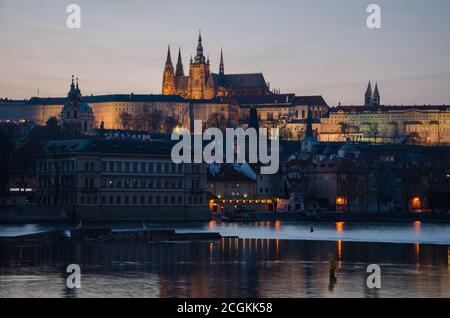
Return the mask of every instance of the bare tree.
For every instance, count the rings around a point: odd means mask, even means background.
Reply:
[[[227,125],[227,120],[223,113],[219,112],[215,112],[211,114],[208,119],[208,127],[215,128],[217,128],[221,130],[225,130]]]
[[[405,138],[405,144],[410,145],[420,145],[422,141],[420,135],[416,132],[410,132]]]
[[[343,122],[339,124],[340,126],[341,133],[343,134],[346,139],[348,139],[352,130],[352,126],[350,124]]]
[[[14,145],[12,141],[2,132],[0,132],[0,150],[1,148],[0,157],[0,197],[6,196],[9,191],[8,187],[9,187],[10,182],[13,159]]]
[[[162,111],[160,110],[154,110],[150,112],[149,112],[146,120],[149,132],[156,133],[156,134],[161,132],[161,127],[164,121],[164,116]]]
[[[120,112],[117,120],[118,124],[120,125],[123,130],[131,130],[133,127],[134,123],[134,119],[133,115],[125,111],[121,111],[123,112]]]
[[[379,136],[380,131],[377,123],[372,123],[369,125],[369,129],[370,137],[374,139],[375,143],[377,143],[377,140]]]
[[[25,189],[29,188],[31,184],[34,179],[35,172],[37,159],[41,149],[41,144],[40,139],[36,136],[32,136],[25,145],[18,149],[15,153],[14,169],[15,171],[15,183],[20,190],[21,191],[25,191]]]
[[[179,126],[180,124],[180,120],[177,118],[173,116],[167,116],[164,122],[164,130],[166,134],[171,134],[175,128]]]

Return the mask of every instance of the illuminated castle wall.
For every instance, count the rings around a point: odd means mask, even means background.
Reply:
[[[99,128],[103,120],[105,129],[121,129],[119,118],[120,113],[126,112],[134,116],[138,116],[144,112],[160,111],[165,115],[177,114],[182,122],[182,127],[190,128],[190,119],[189,115],[190,109],[192,106],[193,119],[201,120],[207,123],[213,113],[220,113],[229,122],[234,126],[239,123],[240,109],[238,104],[234,101],[224,98],[218,98],[210,100],[200,100],[190,101],[177,96],[149,95],[107,95],[105,96],[90,96],[82,99],[92,108],[94,116],[94,128]],[[66,102],[65,98],[52,98],[44,99],[34,98],[29,101],[16,101],[0,102],[0,121],[6,121],[19,122],[25,120],[34,122],[43,126],[50,117],[56,117],[61,119],[61,112]]]

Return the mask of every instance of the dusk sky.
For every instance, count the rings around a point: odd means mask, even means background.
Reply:
[[[280,0],[276,1],[258,0],[195,0],[157,1],[131,0],[127,1],[109,0],[0,0],[0,96],[21,99],[36,96],[39,88],[40,96],[66,96],[71,75],[79,76],[83,94],[144,93],[160,94],[162,75],[168,44],[172,46],[173,61],[180,46],[186,72],[190,55],[195,53],[198,30],[202,30],[205,52],[210,55],[213,71],[218,72],[220,48],[224,49],[225,73],[263,72],[272,88],[280,88],[282,93],[295,93],[299,95],[323,95],[329,105],[335,105],[340,101],[344,104],[362,104],[368,80],[379,82],[383,104],[450,104],[450,1],[446,0],[339,0]],[[382,7],[382,30],[369,30],[366,25],[366,6],[375,2]],[[82,29],[76,30],[66,28],[66,8],[71,2],[81,5]]]

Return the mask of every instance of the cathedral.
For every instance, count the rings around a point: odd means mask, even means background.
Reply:
[[[189,74],[185,75],[180,48],[176,68],[172,64],[171,52],[169,47],[165,66],[163,76],[162,95],[177,95],[187,99],[212,99],[216,97],[227,97],[247,95],[258,95],[271,94],[270,89],[264,78],[263,74],[259,73],[251,74],[225,74],[223,51],[221,53],[219,73],[211,73],[210,60],[204,56],[202,40],[201,34],[199,34],[196,57],[190,59],[189,68]]]
[[[377,107],[381,105],[381,100],[379,91],[378,87],[378,83],[376,83],[375,89],[376,90],[372,91],[372,86],[370,80],[366,91],[364,101],[365,99],[364,106],[369,107],[374,106],[372,107]]]

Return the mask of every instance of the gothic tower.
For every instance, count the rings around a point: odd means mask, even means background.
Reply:
[[[200,33],[198,38],[197,53],[193,60],[192,59],[190,64],[189,81],[189,94],[192,99],[210,99],[215,97],[214,81],[211,75],[210,68],[209,59],[207,60],[204,55],[203,48],[201,33]]]
[[[175,74],[177,77],[184,76],[184,68],[182,62],[181,52],[181,48],[180,47],[178,55],[178,59],[176,69],[176,74]]]
[[[175,82],[175,75],[174,68],[172,63],[171,56],[170,46],[169,45],[168,50],[167,57],[163,75],[163,81],[162,94],[165,95],[173,95],[176,93]]]
[[[365,94],[365,102],[364,104],[366,107],[374,105],[373,104],[373,93],[372,88],[370,80]]]
[[[222,75],[220,76],[224,75],[225,71],[224,73],[224,64],[223,53],[223,49],[221,49],[220,65],[219,68],[219,75]]]
[[[381,105],[381,100],[379,91],[378,87],[378,83],[376,83],[376,84],[373,96],[373,106],[377,106],[377,107]]]

